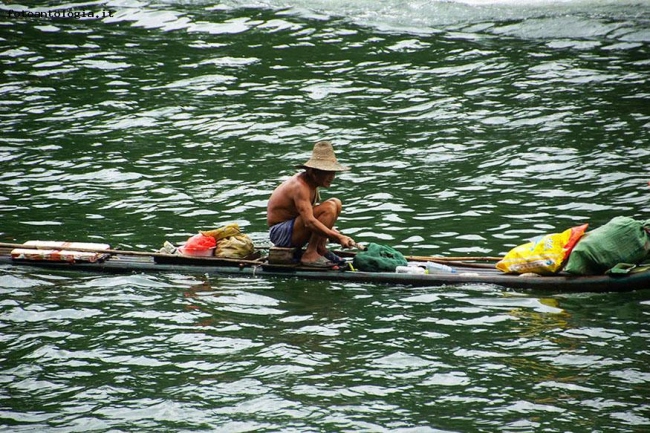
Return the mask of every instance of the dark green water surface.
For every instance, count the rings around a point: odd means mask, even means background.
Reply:
[[[22,242],[32,239],[105,242],[120,248],[154,251],[166,241],[181,242],[197,232],[234,221],[261,246],[267,246],[265,202],[275,186],[309,158],[314,141],[332,139],[340,161],[354,169],[340,175],[323,197],[338,196],[345,204],[338,227],[361,243],[380,242],[414,255],[501,255],[530,238],[588,222],[593,229],[620,215],[650,220],[650,4],[646,1],[291,1],[114,1],[85,3],[0,1],[0,242]],[[0,431],[435,432],[640,432],[650,430],[650,289],[628,293],[538,293],[475,285],[419,288],[300,281],[219,278],[174,274],[113,276],[0,267]]]

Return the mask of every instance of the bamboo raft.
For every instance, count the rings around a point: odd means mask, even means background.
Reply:
[[[308,280],[336,281],[411,286],[450,286],[468,284],[495,285],[514,289],[575,292],[608,292],[626,291],[650,288],[650,271],[634,272],[619,276],[602,275],[588,276],[578,276],[560,273],[552,276],[522,276],[504,273],[496,269],[493,264],[484,262],[499,258],[483,257],[456,258],[407,256],[407,259],[416,262],[429,261],[448,264],[454,269],[454,273],[417,274],[385,272],[367,272],[352,270],[310,268],[297,264],[274,264],[269,262],[268,257],[261,257],[253,259],[232,259],[212,257],[202,257],[146,252],[114,250],[107,248],[96,249],[76,248],[72,250],[55,249],[55,260],[30,258],[28,254],[15,254],[16,249],[24,249],[42,252],[39,248],[18,244],[0,243],[0,265],[9,266],[34,267],[42,269],[119,274],[161,272],[230,277],[271,278],[296,278]],[[96,260],[79,259],[81,253],[95,254]],[[343,257],[349,257],[355,253],[336,252]],[[72,255],[66,253],[77,253],[77,259]]]

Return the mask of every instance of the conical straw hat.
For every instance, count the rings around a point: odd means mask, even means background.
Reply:
[[[327,141],[319,141],[314,146],[311,158],[304,164],[297,166],[297,168],[313,168],[325,171],[348,171],[350,168],[339,163],[338,162],[333,149],[331,142]]]

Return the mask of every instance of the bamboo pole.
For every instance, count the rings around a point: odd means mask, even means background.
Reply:
[[[150,252],[145,252],[121,250],[94,248],[76,248],[78,247],[71,248],[63,246],[61,247],[44,246],[9,243],[0,243],[0,248],[17,248],[26,249],[49,250],[64,250],[69,249],[70,251],[98,253],[115,254],[134,256],[145,256],[149,257],[162,256],[169,256],[169,254]]]
[[[480,256],[456,257],[431,256],[404,256],[408,261],[435,262],[449,262],[472,261],[498,261],[502,259],[501,257]],[[81,252],[101,253],[115,255],[132,256],[157,257],[175,257],[176,255],[163,253],[107,249],[79,248],[74,248],[70,250]],[[0,242],[0,248],[16,248],[39,249],[47,249],[62,250],[66,247],[42,247],[20,244]],[[235,261],[245,264],[258,264],[261,262],[257,260],[236,259],[213,257],[199,257],[208,260],[218,260]],[[358,253],[351,251],[336,251],[336,254],[346,257],[353,257]],[[360,250],[364,249],[359,245]],[[196,256],[185,256],[188,257],[198,257]]]
[[[435,262],[443,262],[466,261],[500,261],[503,257],[483,256],[451,257],[441,256],[405,256],[406,261]],[[343,257],[353,257],[358,253],[353,251],[347,251],[339,250],[334,253]],[[360,245],[357,245],[357,248],[362,251],[366,249]]]
[[[410,261],[431,261],[435,262],[470,261],[500,261],[503,257],[479,256],[457,257],[435,256],[405,256],[406,259]]]
[[[182,257],[194,259],[195,258],[202,259],[208,261],[225,261],[244,264],[253,264],[257,265],[261,263],[260,261],[256,260],[240,259],[211,256],[181,256],[173,254],[150,252],[134,251],[110,249],[80,248],[69,248],[70,251],[80,252],[99,253],[114,255],[151,257],[154,258],[158,257],[165,258]],[[0,242],[0,248],[17,248],[26,249],[49,250],[66,250],[65,246],[61,247],[39,246]]]

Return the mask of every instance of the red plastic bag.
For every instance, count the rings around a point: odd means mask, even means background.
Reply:
[[[178,249],[181,254],[196,256],[212,256],[216,247],[217,242],[215,238],[211,236],[207,236],[202,234],[198,234],[189,238],[183,246]]]

